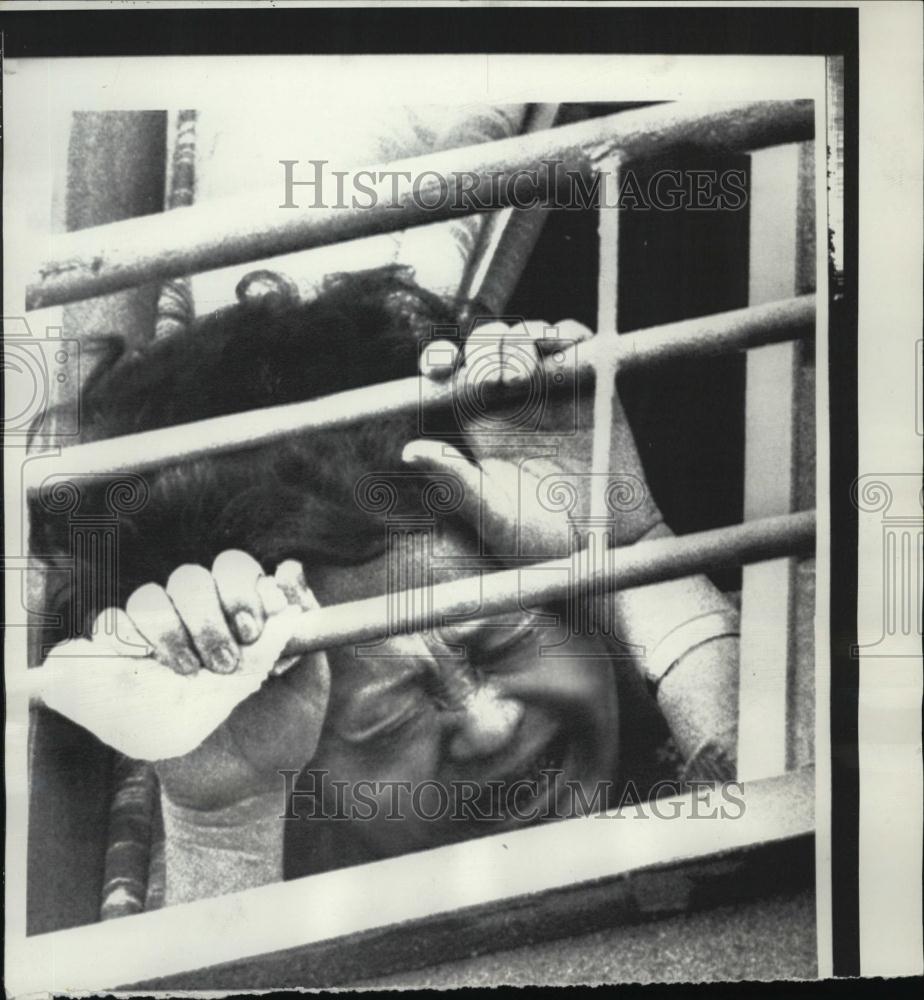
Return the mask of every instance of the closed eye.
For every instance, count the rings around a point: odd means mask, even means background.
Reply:
[[[541,627],[554,624],[554,619],[545,613],[525,610],[459,621],[444,626],[440,631],[442,641],[464,647],[467,659],[471,666],[497,669],[501,668],[514,652],[525,646],[539,635]]]
[[[514,652],[534,641],[540,632],[536,626],[523,623],[518,625],[493,625],[479,629],[477,634],[472,636],[467,646],[469,663],[477,667],[497,667]]]
[[[397,732],[419,715],[424,706],[424,699],[421,692],[415,696],[404,699],[388,711],[368,713],[368,717],[363,719],[363,713],[359,713],[359,717],[345,725],[337,725],[338,736],[348,743],[357,744],[382,739]]]
[[[361,683],[346,695],[333,714],[332,725],[337,735],[347,742],[357,744],[380,738],[397,731],[422,712],[429,702],[424,686],[426,674],[419,663],[405,663],[396,662],[390,675]]]

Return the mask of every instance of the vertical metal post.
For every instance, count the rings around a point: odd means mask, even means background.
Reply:
[[[572,544],[572,562],[575,579],[580,579],[584,571],[613,564],[613,548],[617,545],[615,513],[608,503],[612,470],[612,451],[616,366],[615,351],[603,351],[596,354],[591,463],[589,516],[578,520]],[[597,338],[616,339],[618,315],[618,242],[619,220],[618,197],[620,164],[619,157],[610,157],[597,164],[601,179],[598,230]],[[573,588],[572,627],[586,634],[614,631],[612,601],[597,585],[586,588]]]
[[[619,215],[618,200],[620,161],[611,157],[597,166],[601,177],[598,232],[599,236],[599,249],[597,331],[597,337],[613,338],[617,336],[618,317],[617,284]],[[616,371],[615,352],[598,352],[595,367],[595,390],[593,416],[594,421],[592,447],[591,514],[592,519],[606,518],[608,514],[606,499],[608,479],[611,469],[611,450]],[[616,544],[616,539],[612,538],[609,544]]]
[[[197,111],[185,109],[169,115],[168,124],[167,189],[165,195],[165,210],[172,210],[193,205],[195,193],[196,123]],[[195,312],[191,280],[188,276],[179,276],[167,280],[161,285],[157,300],[154,333],[154,338],[159,339],[186,331],[194,318]]]
[[[102,835],[107,825],[113,753],[97,745],[67,721],[39,710],[30,715],[28,879],[28,925],[32,933],[93,921],[98,918],[107,844]],[[156,111],[77,112],[59,123],[59,132],[51,137],[61,152],[55,171],[51,203],[60,207],[62,215],[52,220],[54,229],[77,230],[145,214],[163,198],[166,112]],[[151,284],[67,306],[61,313],[60,356],[73,358],[72,376],[52,382],[50,402],[68,414],[67,422],[47,418],[40,446],[53,448],[71,443],[80,428],[78,403],[82,382],[97,359],[86,342],[89,335],[119,333],[132,349],[148,341],[153,334],[156,290]],[[81,485],[77,485],[73,505],[56,511],[57,516],[69,516],[70,567],[76,635],[83,634],[85,608],[116,603],[118,517],[135,493],[138,477],[127,477],[127,493],[112,494],[108,514],[94,520],[71,515],[79,508]],[[32,631],[32,663],[42,660],[42,628]],[[43,873],[62,867],[65,857],[68,870],[66,881],[44,879]],[[86,345],[79,359],[73,356],[78,341]],[[59,749],[68,744],[78,749],[66,756]],[[47,573],[37,567],[33,575],[40,581]],[[68,503],[66,492],[57,495]]]
[[[787,767],[787,704],[792,655],[791,638],[794,602],[795,560],[785,558],[743,567],[740,657],[738,778],[749,780],[782,773]],[[747,360],[745,410],[744,521],[791,512],[796,496],[797,413],[799,366],[798,345],[785,342],[750,350]],[[798,280],[798,214],[799,144],[791,144],[752,153],[751,166],[749,305],[754,305],[794,295]]]

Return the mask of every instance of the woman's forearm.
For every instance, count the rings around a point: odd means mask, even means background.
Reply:
[[[283,805],[279,792],[249,798],[233,806],[213,811],[201,811],[174,804],[165,795],[161,796],[165,834],[166,885],[165,898],[167,905],[216,896],[281,880],[283,869]]]
[[[686,761],[686,777],[722,780],[734,778],[736,766],[738,698],[738,613],[729,600],[703,575],[619,591],[613,598],[620,639],[631,646],[655,694],[677,744]],[[662,524],[646,537],[663,537],[673,533]]]
[[[658,704],[669,723],[675,742],[685,758],[685,778],[724,781],[735,779],[737,770],[738,709],[738,665],[739,641],[737,637],[724,636],[714,638],[690,650],[676,661],[657,686],[656,693]]]

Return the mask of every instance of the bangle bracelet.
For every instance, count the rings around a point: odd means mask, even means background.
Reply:
[[[656,686],[663,678],[675,663],[691,650],[716,638],[740,636],[739,618],[737,612],[727,609],[703,614],[680,624],[664,636],[646,657],[646,673],[649,683]]]

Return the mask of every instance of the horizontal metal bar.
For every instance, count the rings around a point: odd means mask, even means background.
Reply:
[[[575,887],[608,886],[616,908],[630,920],[655,916],[686,882],[691,907],[722,896],[688,889],[708,883],[702,871],[689,872],[694,863],[712,861],[734,877],[738,852],[763,851],[774,845],[794,844],[814,831],[815,774],[809,769],[747,784],[740,792],[746,805],[739,815],[722,810],[707,822],[678,819],[704,815],[701,790],[660,800],[658,809],[645,808],[641,823],[636,805],[606,812],[608,818],[575,818],[496,834],[364,864],[361,870],[345,868],[110,921],[14,939],[20,959],[16,982],[10,981],[11,995],[68,991],[216,989],[277,988],[330,986],[348,976],[327,982],[318,966],[303,968],[310,947],[343,942],[342,962],[355,972],[364,969],[364,951],[385,928],[407,940],[426,941],[425,924],[439,918],[454,919],[448,930],[457,937],[483,920],[485,906],[505,906],[507,920],[497,922],[496,945],[508,940],[520,908],[546,902]],[[635,878],[652,878],[646,893],[636,892]],[[545,929],[564,925],[542,913]],[[627,882],[631,895],[626,907],[619,895]],[[447,877],[447,873],[465,872],[468,877]]]
[[[169,213],[146,216],[54,237],[48,256],[30,267],[25,309],[32,310],[108,293],[127,287],[432,222],[477,211],[506,207],[523,195],[523,171],[539,168],[539,191],[558,163],[589,178],[599,160],[618,152],[624,160],[643,159],[676,147],[751,149],[809,139],[814,133],[814,107],[812,101],[768,101],[717,105],[661,104],[492,142],[364,168],[364,184],[375,196],[363,196],[359,205],[311,207],[316,189],[305,189],[304,207],[282,208],[286,195],[282,174],[278,189],[207,202]],[[418,180],[399,183],[396,177],[403,172]]]
[[[402,606],[413,611],[399,621],[394,620],[394,595],[384,595],[305,612],[293,621],[293,632],[284,652],[293,654],[379,639],[388,635],[409,634],[441,624],[447,616],[470,614],[474,606],[482,614],[499,613],[519,606],[532,607],[560,601],[568,596],[594,594],[643,585],[811,550],[815,536],[815,512],[808,511],[677,537],[656,539],[610,550],[588,570],[569,557],[404,591]]]
[[[615,347],[616,359],[620,371],[631,370],[693,357],[718,356],[736,351],[792,340],[814,331],[816,302],[815,295],[803,295],[766,304],[654,327],[620,336]],[[583,346],[583,354],[594,347],[593,341]]]
[[[537,826],[543,835],[518,843],[521,833],[484,838],[481,843],[497,840],[492,858],[485,863],[463,853],[447,854],[429,871],[466,871],[469,884],[484,872],[477,891],[495,894],[517,868],[531,887],[528,894],[450,908],[455,887],[436,877],[441,912],[248,959],[237,956],[232,961],[133,984],[121,984],[128,992],[196,990],[253,990],[256,981],[260,986],[328,988],[350,984],[369,989],[369,978],[432,966],[436,954],[442,963],[500,951],[505,959],[511,949],[529,948],[519,961],[529,968],[529,951],[541,942],[560,941],[555,956],[569,953],[586,960],[578,945],[563,939],[606,933],[613,947],[622,948],[626,938],[612,932],[618,926],[630,939],[647,920],[650,936],[663,945],[630,951],[611,980],[633,982],[638,970],[668,980],[677,976],[676,952],[693,941],[717,941],[734,930],[737,956],[722,967],[739,967],[743,976],[752,975],[755,967],[747,947],[772,952],[780,906],[799,906],[791,900],[794,893],[810,893],[814,887],[814,770],[806,769],[743,785],[741,795],[755,838],[731,847],[721,826],[738,826],[745,816],[732,820],[721,808],[694,806],[694,794],[660,799],[657,808],[631,806],[605,813],[613,822],[570,820],[555,825],[557,837],[544,837],[550,826]],[[581,879],[576,868],[592,865],[599,852],[610,856],[612,867],[589,880]],[[531,883],[554,879],[558,865],[573,866],[574,878],[546,892]],[[814,915],[807,905],[788,914],[806,934],[814,933]],[[403,856],[405,879],[428,886],[414,856]],[[375,868],[365,867],[363,889],[373,901],[381,890]],[[702,912],[719,901],[726,902],[728,928]],[[773,967],[810,973],[812,961]],[[682,914],[684,923],[679,937],[664,935],[680,929],[664,923]],[[653,827],[631,822],[641,815],[655,820]],[[305,898],[322,905],[306,884]],[[698,815],[711,817],[706,825],[691,822]],[[650,840],[641,856],[637,844]],[[701,833],[690,828],[718,827]],[[533,965],[530,975],[545,975]],[[787,937],[797,928],[787,924]],[[396,870],[393,885],[401,884]]]
[[[454,393],[450,384],[413,377],[350,390],[307,401],[270,407],[65,448],[53,462],[34,461],[26,469],[28,489],[34,490],[51,475],[99,475],[138,471],[233,450],[269,443],[295,434],[386,417],[411,410],[451,405]],[[587,375],[600,360],[601,351],[613,351],[619,370],[631,370],[686,357],[712,355],[792,339],[814,328],[815,296],[809,295],[756,307],[656,327],[613,338],[593,339],[580,345],[579,374]]]

